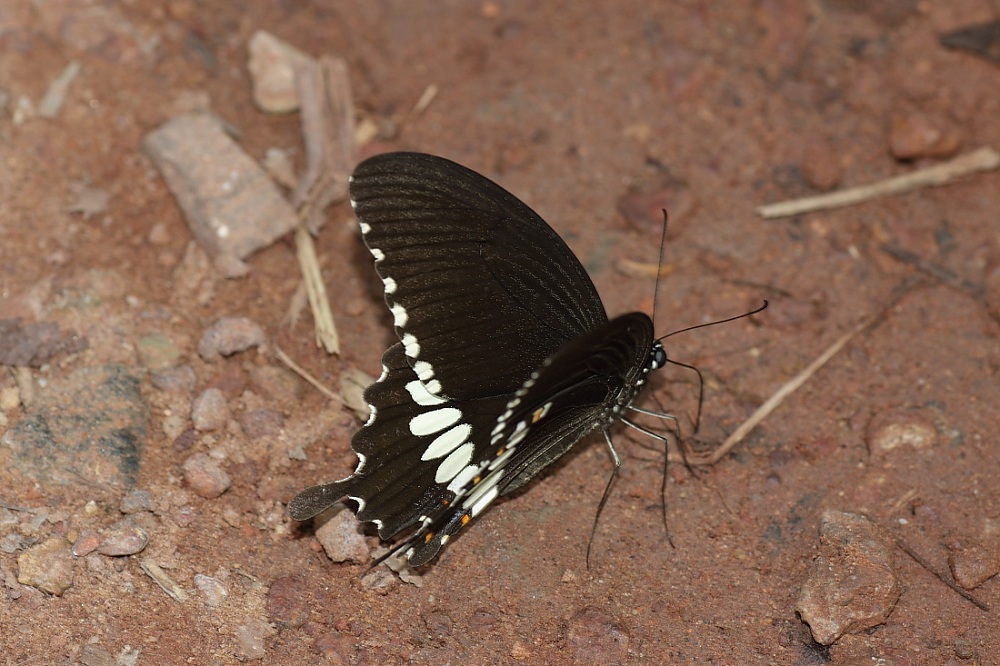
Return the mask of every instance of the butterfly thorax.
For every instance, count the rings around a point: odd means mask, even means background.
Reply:
[[[654,340],[645,364],[641,368],[634,377],[628,377],[633,380],[623,385],[622,389],[612,402],[611,406],[604,412],[604,420],[600,427],[608,428],[613,425],[622,415],[625,410],[630,407],[647,382],[651,372],[663,367],[667,360],[666,352],[660,340]]]

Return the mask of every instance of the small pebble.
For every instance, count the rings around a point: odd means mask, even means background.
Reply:
[[[474,631],[489,633],[496,631],[500,625],[500,619],[494,611],[484,608],[478,608],[473,613],[469,621],[469,625]]]
[[[0,411],[7,413],[11,412],[20,406],[21,401],[19,389],[16,386],[0,388]]]
[[[252,35],[248,44],[249,61],[247,66],[251,76],[253,101],[261,110],[271,113],[287,113],[297,110],[300,104],[295,75],[296,67],[302,67],[314,61],[310,56],[264,30],[259,30]]]
[[[144,511],[153,511],[155,507],[151,493],[147,490],[133,489],[122,498],[120,505],[120,511],[124,514],[132,514]]]
[[[53,537],[30,548],[19,555],[17,559],[18,569],[17,582],[59,597],[72,586],[74,577],[73,559],[69,543],[61,537]]]
[[[249,374],[251,385],[262,395],[283,404],[295,403],[301,396],[303,383],[295,374],[282,367],[274,366],[260,366],[252,369]]]
[[[328,557],[333,561],[339,563],[350,561],[356,563],[366,563],[370,561],[370,552],[362,532],[360,524],[352,512],[345,510],[340,510],[315,531],[316,537],[322,545]]]
[[[186,505],[177,508],[170,515],[173,520],[178,526],[183,528],[191,525],[197,519],[197,512],[190,506]]]
[[[168,439],[175,440],[185,433],[189,426],[188,419],[180,414],[171,412],[164,417],[162,424],[162,430],[164,434]],[[195,432],[192,428],[191,433]]]
[[[225,426],[231,416],[228,403],[222,391],[216,388],[208,388],[194,399],[191,410],[191,420],[196,430],[204,432],[218,430]]]
[[[267,408],[246,410],[241,416],[239,421],[243,432],[251,440],[275,437],[280,433],[284,425],[284,416],[276,410]]]
[[[138,338],[137,349],[141,365],[150,371],[158,371],[167,369],[175,365],[181,355],[181,350],[169,337],[161,333],[155,333]]]
[[[958,152],[961,144],[959,131],[942,119],[934,119],[921,112],[912,112],[894,117],[891,122],[889,142],[892,155],[898,160],[911,160],[923,158],[936,158],[949,157]]]
[[[106,650],[95,645],[84,645],[81,651],[79,659],[80,664],[84,666],[116,666],[116,660],[114,656]]]
[[[17,552],[27,546],[30,542],[27,538],[22,535],[15,532],[12,532],[0,537],[0,552],[10,554]]]
[[[196,376],[193,369],[188,365],[182,365],[163,369],[157,372],[152,373],[151,379],[153,386],[160,390],[169,392],[182,393],[192,393],[196,385]]]
[[[206,388],[215,388],[221,390],[228,400],[237,398],[244,392],[246,385],[246,379],[244,371],[238,365],[232,364],[226,364],[220,372],[213,376],[206,386]]]
[[[236,279],[244,277],[249,274],[250,267],[238,257],[229,253],[224,253],[217,256],[213,259],[213,267],[222,275],[228,279]]]
[[[842,176],[842,168],[839,160],[840,154],[834,145],[824,138],[816,136],[806,137],[801,167],[803,175],[808,183],[818,190],[823,191],[830,191],[840,183]]]
[[[160,246],[167,245],[170,241],[171,235],[166,224],[162,222],[157,222],[151,227],[147,237],[148,242],[153,245]]]
[[[948,560],[955,581],[958,585],[967,590],[975,589],[1000,572],[1000,546],[996,545],[990,548],[978,543],[964,544],[956,543],[951,545]]]
[[[265,655],[265,649],[264,640],[266,636],[274,631],[264,620],[254,619],[238,627],[235,632],[236,636],[238,655],[248,660],[261,660]]]
[[[399,579],[386,567],[380,566],[370,570],[364,574],[361,580],[362,585],[366,590],[371,591],[384,596],[399,585]]]
[[[294,190],[298,183],[298,179],[293,162],[289,155],[289,151],[273,147],[266,150],[262,164],[272,178],[284,187],[290,190]]]
[[[221,581],[213,577],[202,574],[195,574],[194,581],[196,587],[204,597],[207,605],[213,608],[218,608],[224,603],[229,594],[228,590]]]
[[[104,530],[102,534],[102,540],[97,550],[100,554],[115,557],[132,555],[142,551],[148,543],[149,537],[146,531],[127,520],[123,520]]]
[[[699,207],[699,203],[689,186],[680,181],[664,178],[661,182],[652,184],[639,190],[630,191],[620,196],[615,205],[618,213],[634,228],[644,231],[659,230],[663,223],[663,209],[668,210],[671,221],[685,218]]]
[[[937,429],[933,423],[918,412],[910,410],[891,411],[880,412],[869,422],[866,433],[866,439],[870,450],[874,452],[886,452],[904,445],[917,449],[927,448],[933,445],[937,438]]]
[[[301,576],[287,575],[277,578],[272,582],[268,591],[267,600],[268,620],[283,628],[295,628],[303,626],[309,618],[311,610],[308,601],[309,594],[306,588],[311,583]]]
[[[179,434],[173,441],[173,446],[176,451],[184,451],[191,448],[198,440],[198,433],[193,429],[187,429]]]
[[[450,637],[454,631],[454,621],[448,614],[441,610],[432,610],[425,615],[424,619],[424,623],[430,636],[434,637],[435,640],[441,640]]]
[[[218,462],[203,453],[196,453],[186,459],[183,465],[184,481],[193,492],[202,498],[213,499],[222,495],[231,486],[231,480],[229,476],[221,467]]]
[[[618,620],[604,610],[596,607],[588,607],[580,610],[570,619],[567,631],[565,650],[569,653],[572,663],[582,665],[599,665],[624,663],[628,655],[629,634]]]
[[[246,317],[229,317],[220,319],[209,327],[204,333],[198,345],[198,354],[207,362],[217,361],[223,356],[228,356],[233,354],[261,344],[265,341],[265,335],[261,327]]]
[[[395,573],[401,582],[419,587],[423,587],[423,579],[421,575],[404,559],[399,557],[391,557],[385,561],[385,566]]]
[[[236,509],[230,506],[226,506],[222,512],[222,518],[228,525],[234,528],[238,528],[241,524],[241,515]]]
[[[354,659],[356,652],[355,645],[356,641],[353,637],[341,634],[334,631],[325,631],[315,639],[313,646],[316,651],[326,659],[325,664],[341,664],[360,663]]]
[[[102,537],[94,531],[86,530],[80,534],[74,543],[71,549],[72,554],[77,557],[83,557],[95,551],[102,541]]]
[[[963,660],[967,660],[971,659],[977,654],[974,645],[970,641],[962,639],[955,640],[954,649],[954,653],[956,657]]]
[[[517,661],[527,661],[532,657],[532,653],[529,647],[521,641],[517,640],[513,645],[510,652],[510,656]]]
[[[820,523],[819,554],[813,561],[809,576],[801,591],[797,609],[803,620],[809,625],[813,638],[822,645],[830,645],[846,633],[858,633],[885,622],[901,594],[901,585],[895,569],[892,543],[879,527],[862,515],[826,510]]]

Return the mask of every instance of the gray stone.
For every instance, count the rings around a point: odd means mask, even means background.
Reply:
[[[66,378],[49,378],[44,387],[38,386],[29,414],[0,437],[0,446],[11,449],[11,467],[43,485],[83,485],[88,487],[127,489],[134,485],[138,474],[142,449],[147,437],[146,425],[148,408],[142,397],[139,378],[124,366],[112,365],[76,369]]]

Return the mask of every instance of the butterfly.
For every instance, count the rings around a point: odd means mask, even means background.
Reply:
[[[381,376],[363,393],[371,415],[350,443],[359,460],[355,473],[342,480],[306,488],[289,501],[288,512],[294,520],[307,520],[345,498],[356,502],[358,519],[374,523],[384,541],[412,528],[412,532],[392,549],[415,567],[430,561],[453,536],[498,498],[516,491],[592,431],[601,430],[619,465],[608,431],[630,406],[651,373],[668,361],[649,316],[638,311],[610,319],[585,268],[555,231],[522,201],[482,175],[446,159],[425,154],[401,152],[376,155],[358,164],[348,187],[365,244],[372,253],[399,341],[383,354]]]

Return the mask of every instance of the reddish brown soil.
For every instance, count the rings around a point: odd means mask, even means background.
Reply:
[[[7,664],[133,663],[229,664],[241,661],[240,630],[264,633],[265,664],[865,664],[1000,663],[1000,622],[956,594],[899,550],[895,556],[903,593],[886,624],[819,649],[795,613],[796,600],[817,548],[818,517],[828,508],[869,515],[947,573],[949,549],[995,548],[1000,531],[999,175],[982,173],[957,184],[791,219],[763,221],[753,211],[758,204],[817,193],[819,187],[865,184],[935,162],[933,145],[911,165],[894,159],[889,140],[911,117],[925,117],[967,149],[1000,144],[1000,68],[938,45],[940,33],[989,18],[988,3],[861,2],[784,0],[737,3],[670,2],[250,3],[133,0],[125,3],[22,2],[0,8],[0,86],[9,97],[0,124],[0,317],[47,320],[87,338],[89,349],[61,355],[32,372],[36,381],[57,381],[78,369],[113,362],[138,369],[149,412],[137,484],[165,508],[150,518],[150,546],[139,557],[75,559],[73,585],[61,596],[47,596],[16,582],[18,549],[1,552],[0,650]],[[334,565],[283,512],[283,502],[305,484],[340,477],[353,469],[348,440],[359,422],[310,388],[289,404],[270,400],[245,387],[245,375],[257,367],[279,365],[271,353],[276,343],[330,387],[351,366],[376,374],[391,322],[346,204],[333,207],[318,241],[344,352],[334,359],[315,349],[308,315],[289,328],[283,321],[299,279],[293,244],[284,241],[250,258],[250,276],[234,281],[178,269],[191,235],[163,180],[139,150],[140,139],[183,108],[193,93],[209,98],[213,112],[239,130],[243,149],[260,160],[269,147],[292,148],[301,166],[299,118],[265,116],[251,103],[245,44],[256,29],[268,29],[307,52],[339,54],[350,63],[356,105],[392,135],[363,150],[414,149],[452,157],[503,183],[547,219],[586,263],[611,313],[652,307],[653,280],[619,271],[620,261],[655,262],[661,204],[671,209],[664,279],[660,280],[656,317],[661,333],[772,302],[762,316],[671,338],[669,354],[703,369],[707,390],[700,441],[716,445],[771,394],[856,323],[884,308],[900,285],[918,278],[878,324],[854,340],[722,461],[694,478],[676,465],[667,492],[672,549],[659,522],[660,458],[629,432],[615,431],[626,462],[597,530],[589,571],[583,559],[596,505],[611,468],[603,443],[590,438],[521,495],[498,504],[445,550],[421,581],[372,592],[361,582],[364,566]],[[221,377],[238,387],[229,402],[236,415],[257,406],[281,410],[287,427],[282,437],[252,441],[236,426],[179,447],[163,430],[169,415],[187,419],[193,394],[164,394],[142,373],[137,341],[153,332],[167,336],[197,373],[197,393]],[[46,508],[53,520],[31,527],[28,513],[0,529],[36,540],[102,529],[119,519],[120,487],[38,483],[15,469],[0,448],[0,499],[11,505]],[[249,317],[265,328],[271,344],[210,365],[194,349],[207,325],[228,315]],[[203,500],[182,489],[181,464],[194,452],[220,455],[234,486],[218,499]],[[868,426],[896,412],[932,423],[937,434],[927,446],[872,449]],[[38,99],[71,59],[83,65],[57,118],[14,121],[18,98]],[[682,416],[693,412],[696,390],[689,373],[676,369],[653,385],[658,401]],[[166,596],[138,566],[149,556],[192,596],[182,604]],[[67,211],[82,183],[108,192],[108,208],[90,217]],[[222,579],[230,594],[218,609],[209,606],[192,581],[199,572]],[[950,281],[928,276],[884,251],[897,246],[957,276]],[[424,114],[405,116],[429,83],[441,90]],[[1000,583],[993,578],[973,593],[1000,607]],[[618,204],[644,196],[645,216],[623,215]],[[20,406],[5,414],[9,429],[26,416]],[[287,457],[295,445],[305,445],[306,462]]]

